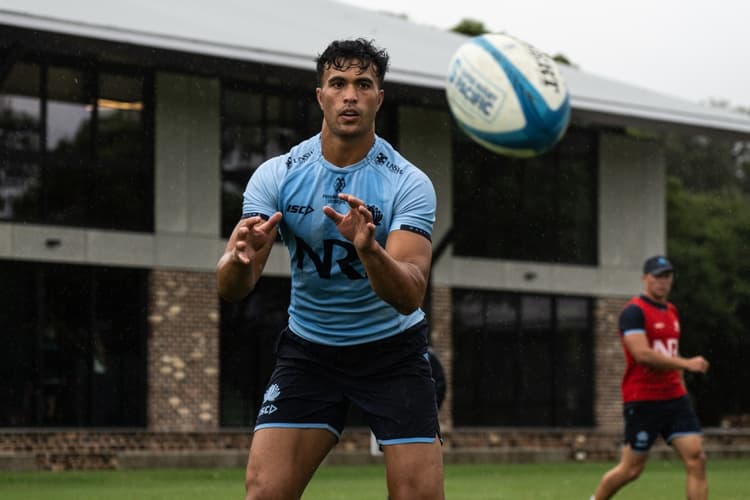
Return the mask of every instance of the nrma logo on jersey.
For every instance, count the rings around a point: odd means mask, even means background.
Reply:
[[[306,257],[308,257],[314,266],[321,279],[330,279],[334,262],[337,264],[341,272],[347,277],[352,280],[367,279],[366,275],[358,270],[355,264],[362,266],[355,248],[352,244],[346,241],[331,239],[323,240],[323,253],[322,257],[301,238],[295,236],[296,246],[295,260],[297,268],[301,270],[304,268]],[[334,253],[341,256],[334,261]]]
[[[664,341],[659,339],[655,339],[652,344],[653,350],[662,354],[666,356],[672,357],[676,357],[678,354],[678,339],[671,338]]]

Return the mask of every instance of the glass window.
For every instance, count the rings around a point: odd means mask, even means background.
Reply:
[[[139,74],[135,76],[102,72],[99,76],[99,92],[96,106],[97,114],[96,146],[95,151],[96,157],[90,178],[90,195],[88,199],[88,224],[100,228],[140,231],[152,231],[152,221],[154,191],[153,170],[150,160],[150,141],[144,113],[145,78]]]
[[[0,408],[0,426],[37,427],[146,426],[146,357],[147,271],[139,270],[0,261],[0,274],[4,279],[0,304],[0,319],[5,326],[4,337],[6,348],[0,351],[0,396],[4,403]]]
[[[574,426],[591,425],[593,416],[592,401],[592,329],[589,298],[515,294],[500,292],[454,289],[453,294],[453,412],[455,426]]]
[[[28,220],[36,218],[39,208],[36,202],[40,197],[41,188],[39,158],[41,117],[40,82],[40,67],[34,64],[16,64],[10,71],[5,81],[0,83],[0,220],[10,220],[15,219]]]
[[[246,427],[254,425],[256,415],[262,401],[263,394],[275,362],[274,353],[274,344],[279,334],[287,324],[287,312],[290,296],[290,280],[285,278],[262,277],[252,294],[243,301],[235,304],[221,301],[220,366],[220,420],[222,426],[235,426]]]
[[[571,128],[555,149],[544,155],[528,159],[517,159],[495,154],[476,144],[461,132],[454,133],[454,200],[455,253],[462,256],[590,265],[596,265],[596,173],[597,157],[595,132]]]
[[[22,61],[13,65],[4,80],[0,82],[0,207],[0,219],[13,221],[138,231],[153,231],[153,172],[151,128],[147,116],[147,76],[138,73],[126,74],[92,68],[84,69],[52,63]]]

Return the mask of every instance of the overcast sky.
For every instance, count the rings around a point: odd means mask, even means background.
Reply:
[[[337,0],[372,10],[408,15],[411,21],[449,30],[465,17],[480,21],[491,31],[511,34],[552,55],[562,53],[582,70],[699,103],[704,103],[711,99],[727,100],[732,107],[750,107],[750,0],[634,0],[618,1],[596,0],[520,0],[512,2],[496,0],[393,0]]]

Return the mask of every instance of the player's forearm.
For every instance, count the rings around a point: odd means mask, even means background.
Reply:
[[[686,369],[686,364],[685,359],[678,356],[672,357],[664,355],[651,349],[645,349],[634,354],[635,361],[638,363],[657,370],[663,370]]]
[[[421,306],[427,285],[427,278],[417,265],[405,262],[399,262],[389,255],[381,246],[377,245],[373,250],[359,253],[372,288],[379,297],[391,305],[400,313],[405,315],[413,312]]]
[[[248,264],[244,264],[235,258],[231,252],[226,252],[220,260],[217,266],[217,287],[219,296],[225,300],[231,302],[236,302],[241,300],[247,296],[254,288],[257,279],[255,275],[253,262]]]

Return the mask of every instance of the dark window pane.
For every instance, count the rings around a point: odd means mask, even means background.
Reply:
[[[34,222],[38,220],[40,215],[41,185],[41,170],[39,165],[34,159],[34,155],[30,159],[23,155],[10,154],[0,159],[0,220],[13,220],[21,222]]]
[[[472,142],[461,132],[454,133],[454,171],[455,227],[454,250],[457,255],[490,258],[594,265],[596,261],[596,136],[594,132],[572,128],[554,150],[541,156],[522,160],[494,154]]]
[[[35,289],[37,282],[37,277],[31,265],[4,261],[0,261],[0,274],[2,281],[0,288],[0,322],[3,326],[3,349],[0,349],[0,402],[0,427],[17,426],[30,426],[35,424],[36,404],[36,381],[37,375],[35,354],[37,341],[36,336],[38,329],[39,306]]]
[[[39,95],[40,82],[39,67],[34,64],[22,64],[15,64],[0,86],[0,161],[5,161],[5,151],[39,152],[39,146],[41,109]]]
[[[26,222],[33,222],[38,218],[40,205],[41,170],[38,161],[40,138],[41,101],[38,96],[40,84],[40,71],[38,65],[21,63],[13,66],[6,78],[0,85],[0,220],[16,220]]]
[[[0,290],[0,318],[5,326],[5,348],[0,355],[0,395],[5,403],[0,406],[0,425],[15,426],[145,426],[146,380],[145,346],[146,338],[146,272],[141,270],[116,269],[112,270],[96,267],[0,261],[0,272],[4,285]]]
[[[14,65],[0,87],[0,220],[136,231],[152,231],[154,186],[151,124],[147,104],[147,77],[142,74],[125,74],[87,69],[23,62]]]
[[[92,286],[94,312],[92,330],[90,363],[91,377],[91,400],[97,403],[91,406],[90,426],[146,426],[146,387],[147,379],[146,352],[147,271],[141,270],[106,268],[97,268]]]
[[[48,69],[47,90],[47,124],[46,135],[47,151],[59,154],[75,155],[81,157],[90,155],[91,131],[91,121],[93,108],[92,99],[89,93],[87,75],[82,71],[68,68],[52,67]]]
[[[144,161],[147,149],[143,123],[143,108],[144,104],[143,91],[143,77],[112,74],[100,74],[99,79],[99,92],[97,103],[98,118],[96,136],[96,152],[98,160],[104,162],[111,160],[129,160],[133,162]]]
[[[250,296],[240,303],[232,304],[221,301],[220,361],[220,420],[222,426],[252,426],[261,403],[264,390],[274,365],[274,344],[281,330],[286,327],[288,318],[287,312],[290,294],[290,281],[286,278],[264,277]]]
[[[591,360],[591,325],[588,299],[453,289],[453,380],[454,424],[462,426],[560,426],[590,425],[592,419]]]

